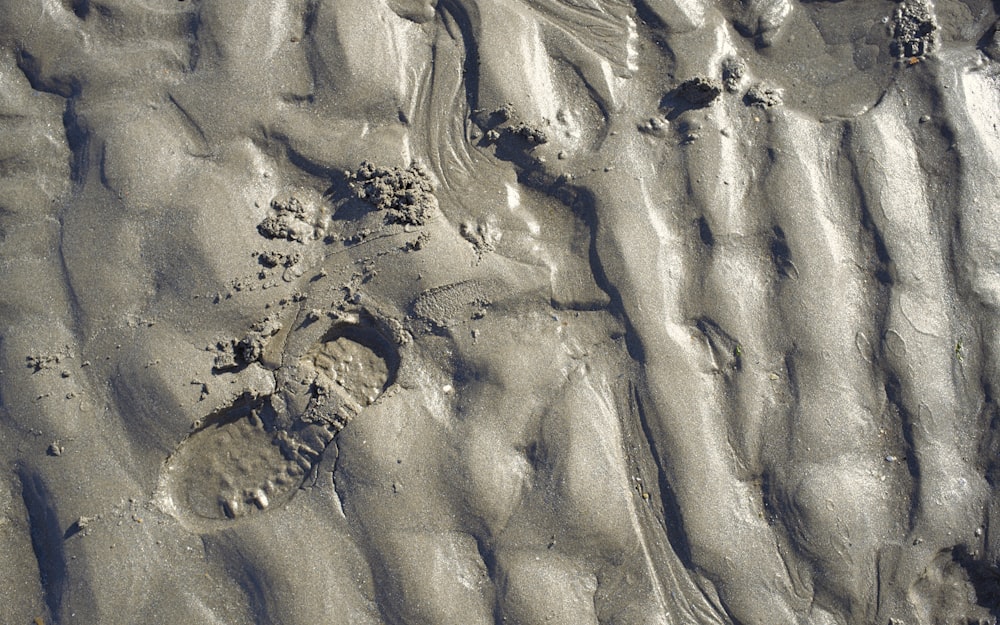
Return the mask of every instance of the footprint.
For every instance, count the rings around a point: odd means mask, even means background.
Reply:
[[[164,509],[187,524],[225,523],[283,505],[297,492],[338,432],[375,401],[393,382],[397,361],[390,344],[371,328],[354,325],[335,326],[297,358],[275,370],[278,387],[275,394],[261,397],[244,396],[225,409],[202,420],[168,458],[161,473],[157,499]]]

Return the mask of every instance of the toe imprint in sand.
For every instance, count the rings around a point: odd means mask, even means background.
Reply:
[[[243,397],[228,408],[205,418],[167,460],[162,471],[157,498],[164,509],[186,523],[200,525],[213,522],[227,522],[285,504],[304,482],[338,432],[380,396],[392,381],[394,362],[384,353],[385,340],[369,341],[359,332],[344,333],[335,329],[277,376],[285,381],[274,395],[263,397]]]
[[[389,378],[389,369],[387,361],[370,348],[344,336],[316,344],[299,363],[300,372],[310,377],[316,397],[314,404],[321,414],[328,414],[337,420],[330,425],[342,425],[375,401],[385,388]],[[325,398],[333,398],[334,410],[323,410],[323,406],[330,406],[330,400]]]

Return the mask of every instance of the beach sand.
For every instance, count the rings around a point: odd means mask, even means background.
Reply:
[[[991,524],[1000,472],[1000,181],[1000,5],[980,0],[2,0],[0,21],[0,624],[349,624],[880,625],[995,624],[1000,613],[1000,539]]]

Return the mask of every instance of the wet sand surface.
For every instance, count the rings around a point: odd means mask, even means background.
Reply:
[[[1000,473],[1000,208],[1000,40],[996,2],[968,0],[3,0],[0,36],[0,619],[2,623],[716,624],[917,625],[996,623],[1000,612],[1000,540],[992,525]]]

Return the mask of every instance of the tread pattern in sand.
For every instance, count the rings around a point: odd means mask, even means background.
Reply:
[[[305,481],[337,433],[383,393],[390,381],[390,362],[364,343],[335,331],[310,347],[295,364],[285,389],[266,397],[242,397],[229,407],[205,418],[179,446],[166,462],[161,476],[160,501],[166,509],[182,520],[195,523],[233,520],[279,506],[288,501]],[[305,409],[288,416],[289,409],[298,404],[286,400],[284,390],[293,385],[307,387]]]

